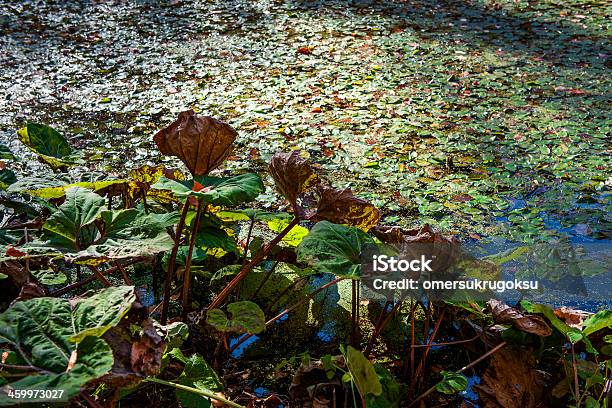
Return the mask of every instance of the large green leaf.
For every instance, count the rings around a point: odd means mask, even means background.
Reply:
[[[16,405],[24,402],[33,403],[46,401],[41,398],[29,398],[25,400],[20,400],[8,397],[6,392],[9,388],[23,390],[35,390],[46,389],[63,391],[61,399],[52,401],[65,401],[79,394],[84,385],[109,373],[113,366],[113,351],[103,339],[92,337],[88,337],[71,350],[65,350],[76,354],[76,360],[71,369],[67,370],[67,366],[62,370],[53,371],[37,375],[29,375],[0,388],[0,406]]]
[[[297,248],[298,261],[309,263],[320,271],[334,274],[338,276],[358,279],[361,274],[361,255],[366,246],[375,246],[374,240],[360,229],[331,223],[327,221],[321,221],[314,226]]]
[[[254,200],[258,195],[264,191],[264,185],[258,174],[251,173],[244,174],[227,178],[211,177],[196,177],[196,181],[205,186],[213,187],[210,191],[202,193],[206,202],[216,205],[232,206]]]
[[[183,181],[174,180],[162,177],[154,184],[151,187],[155,189],[165,190],[169,190],[179,197],[185,197],[191,195],[203,198],[206,203],[217,205],[231,206],[251,201],[264,191],[264,187],[260,177],[256,174],[252,173],[248,173],[228,178],[210,177],[196,177],[195,179]]]
[[[180,349],[174,349],[170,355],[185,364],[183,371],[177,380],[177,382],[183,385],[207,391],[219,392],[224,389],[223,385],[219,377],[212,367],[206,362],[202,356],[198,354],[194,354],[188,357],[184,356]],[[211,405],[209,400],[199,395],[187,391],[177,390],[176,395],[183,408],[205,408]]]
[[[345,358],[346,364],[354,383],[363,399],[364,399],[370,394],[377,396],[381,395],[383,390],[382,385],[373,365],[363,354],[362,352],[349,345],[343,353]]]
[[[81,245],[80,238],[82,228],[92,223],[104,209],[105,199],[92,191],[81,187],[72,187],[66,190],[66,200],[47,220],[43,226],[44,230],[61,239],[71,243],[73,248],[79,250]]]
[[[86,299],[76,299],[72,301],[66,299],[43,297],[17,302],[0,316],[0,343],[5,343],[16,352],[22,364],[32,366],[34,371],[39,371],[38,375],[29,375],[10,384],[12,388],[27,389],[51,388],[64,390],[64,397],[69,398],[79,393],[83,385],[109,372],[113,364],[113,355],[109,346],[99,337],[112,327],[117,325],[133,304],[136,298],[132,287],[110,287]],[[0,392],[0,405],[10,405],[17,403]],[[10,378],[19,378],[19,373],[24,374],[22,370],[11,374]]]
[[[74,158],[69,157],[74,153],[73,150],[67,141],[61,134],[51,127],[43,124],[29,123],[26,126],[18,131],[20,141],[33,151],[37,153],[42,159],[54,169],[66,167],[74,162]]]
[[[75,334],[69,339],[77,343],[87,336],[93,336],[100,337],[108,330],[118,324],[123,317],[129,310],[136,299],[136,296],[132,287],[128,286],[120,286],[118,287],[110,287],[95,295],[87,298],[80,299],[73,303],[73,323]]]
[[[227,310],[231,316],[230,319],[221,309],[213,309],[208,311],[206,322],[221,331],[245,333],[261,333],[265,328],[265,315],[258,305],[249,301],[238,301],[227,306]]]
[[[171,250],[174,243],[173,239],[166,233],[164,232],[154,237],[148,238],[141,236],[136,236],[129,238],[106,239],[103,243],[92,245],[83,250],[76,253],[66,254],[66,259],[72,262],[94,265],[113,260],[124,259],[138,257],[145,257],[155,255],[159,253]]]
[[[584,322],[583,335],[587,336],[595,332],[608,327],[612,327],[612,310],[602,310],[586,319]]]
[[[56,285],[64,283],[68,279],[64,273],[57,271],[57,272],[51,269],[47,269],[45,270],[32,270],[31,273],[41,284],[48,285]]]

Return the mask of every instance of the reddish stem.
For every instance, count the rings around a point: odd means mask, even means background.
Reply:
[[[183,317],[185,317],[190,310],[191,272],[191,264],[195,243],[200,225],[202,212],[204,205],[203,199],[199,200],[195,221],[193,221],[194,226],[191,232],[191,236],[187,258],[185,262],[185,267],[183,276],[182,307]]]
[[[288,308],[287,308],[277,315],[266,322],[265,325],[267,327],[285,315],[294,310],[298,307],[305,303],[309,301],[318,293],[324,290],[346,278],[339,277],[318,288],[305,297],[295,304]],[[229,352],[232,352],[254,334],[246,334],[241,338],[230,348]]]
[[[166,325],[168,314],[169,304],[172,279],[174,275],[176,259],[183,229],[185,224],[185,220],[190,206],[188,197],[186,198],[177,227],[174,238],[174,244],[168,264],[165,280],[164,295],[162,302],[162,308],[160,322],[162,325]]]
[[[299,223],[300,219],[299,217],[295,217],[272,241],[265,246],[263,250],[258,252],[252,260],[246,264],[242,266],[238,274],[230,282],[215,298],[207,308],[207,310],[218,308],[239,283],[243,280],[250,270],[251,270],[265,258],[271,251],[286,235],[291,229]]]

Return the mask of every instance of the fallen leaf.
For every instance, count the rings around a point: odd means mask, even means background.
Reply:
[[[482,401],[482,408],[529,408],[542,407],[544,392],[544,382],[542,376],[535,368],[533,353],[519,350],[508,349],[499,351],[492,356],[488,367],[482,376],[481,384],[473,386]]]
[[[487,302],[487,305],[490,309],[496,322],[501,323],[507,323],[512,325],[522,331],[544,337],[552,335],[552,330],[541,316],[535,315],[527,315],[522,313],[518,310],[509,306],[503,302],[495,299],[492,299]]]

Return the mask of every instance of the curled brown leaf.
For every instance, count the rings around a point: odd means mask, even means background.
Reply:
[[[317,185],[318,200],[316,205],[316,209],[309,218],[315,221],[325,220],[337,224],[344,224],[358,227],[366,231],[377,225],[380,219],[380,212],[374,205],[367,201],[354,196],[350,188],[342,190],[323,185]]]
[[[568,326],[576,328],[581,330],[583,325],[584,320],[592,314],[587,312],[570,308],[570,307],[563,306],[554,310],[554,314],[559,318],[565,322]]]
[[[307,191],[319,182],[319,178],[314,172],[309,162],[305,159],[301,157],[298,151],[294,151],[289,153],[282,152],[278,152],[273,155],[269,165],[269,170],[270,174],[274,180],[278,190],[290,203],[295,213],[300,213],[301,209],[298,204],[298,196]]]
[[[411,250],[422,251],[426,251],[425,255],[430,259],[433,259],[432,266],[435,271],[445,271],[456,262],[460,255],[460,243],[458,239],[453,236],[447,236],[438,231],[435,231],[428,223],[421,227],[412,229],[404,229],[398,226],[378,226],[372,229],[372,234],[385,243],[396,247],[402,252],[411,252]]]
[[[522,313],[518,310],[509,306],[503,302],[495,299],[492,299],[487,302],[487,305],[491,311],[496,322],[510,324],[522,331],[544,337],[552,335],[552,330],[541,316],[535,315],[527,315]]]
[[[154,140],[162,154],[175,156],[183,161],[193,176],[205,175],[220,165],[231,152],[233,143],[238,133],[230,125],[210,117],[200,117],[192,109],[180,113],[178,119],[165,128],[161,130],[154,136]]]

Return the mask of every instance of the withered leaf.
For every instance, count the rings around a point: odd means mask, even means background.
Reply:
[[[200,117],[192,109],[180,113],[178,119],[167,127],[161,130],[154,136],[154,140],[162,154],[175,156],[183,161],[193,176],[205,175],[220,165],[231,152],[233,143],[238,133],[230,125],[210,117]]]
[[[25,282],[22,287],[18,297],[13,300],[11,306],[15,304],[16,302],[45,296],[46,292],[44,288],[37,284],[32,282]]]
[[[309,218],[315,221],[325,220],[337,224],[344,224],[358,227],[366,231],[377,225],[380,219],[380,212],[374,205],[367,201],[354,196],[350,188],[342,190],[323,185],[318,185],[317,188],[318,199],[314,213]]]
[[[564,321],[569,326],[581,330],[583,325],[584,320],[593,314],[583,311],[570,308],[570,307],[563,306],[559,308],[554,310],[554,314],[559,318]]]
[[[474,386],[485,408],[513,408],[518,407],[531,408],[547,406],[543,404],[544,388],[544,378],[535,368],[533,353],[508,349],[499,351],[491,357],[490,364],[482,376],[481,384]]]
[[[274,154],[269,165],[269,171],[275,182],[276,186],[279,191],[290,203],[293,209],[296,213],[300,212],[297,201],[300,194],[308,190],[319,182],[319,178],[314,172],[308,161],[300,156],[299,151],[294,151],[290,153],[278,152]]]
[[[518,310],[509,306],[503,302],[495,299],[492,299],[487,302],[487,306],[490,308],[496,322],[501,323],[506,323],[511,324],[518,329],[522,331],[540,336],[548,336],[552,334],[552,330],[541,316],[535,315],[525,315]]]
[[[371,232],[379,239],[383,242],[397,248],[402,253],[408,254],[416,251],[420,253],[423,252],[428,258],[433,260],[432,265],[433,270],[439,272],[446,270],[457,261],[460,256],[460,242],[456,237],[443,235],[441,232],[434,230],[429,224],[425,224],[421,227],[412,229],[404,229],[398,226],[377,226],[373,228]]]

